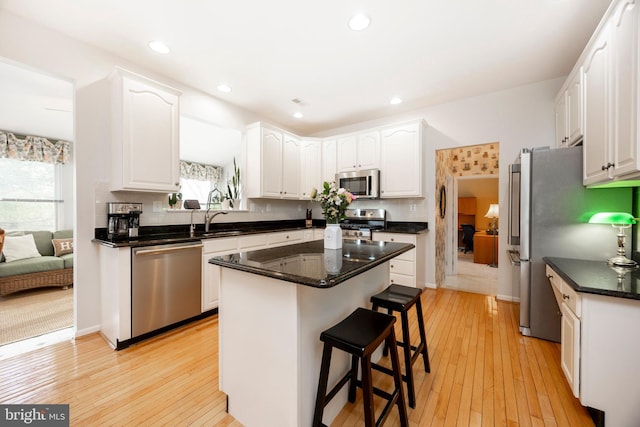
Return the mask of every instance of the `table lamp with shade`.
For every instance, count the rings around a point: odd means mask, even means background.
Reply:
[[[625,255],[624,243],[625,239],[625,229],[630,227],[637,222],[631,214],[620,212],[601,212],[595,214],[589,219],[589,223],[596,224],[609,224],[620,229],[619,230],[617,236],[617,255],[608,259],[608,264],[613,266],[626,267],[635,267],[638,265],[635,261],[628,259]]]
[[[497,229],[496,221],[499,217],[499,204],[490,204],[489,209],[484,217],[493,219],[492,226],[491,230],[487,230],[487,234],[491,234],[497,236],[493,238],[492,263],[488,265],[491,267],[498,267],[495,257],[496,257],[496,242],[498,232]]]

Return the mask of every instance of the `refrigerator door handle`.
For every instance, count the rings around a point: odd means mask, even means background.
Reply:
[[[531,229],[531,203],[532,194],[531,187],[532,165],[532,152],[523,152],[521,155],[520,193],[520,255],[522,260],[529,260],[531,256],[530,252],[531,248],[531,241],[530,237]]]
[[[520,258],[520,332],[526,336],[531,336],[530,323],[530,308],[531,286],[531,261]]]

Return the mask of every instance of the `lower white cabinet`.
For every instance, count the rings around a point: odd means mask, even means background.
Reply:
[[[570,386],[575,397],[580,397],[580,371],[581,317],[582,311],[581,296],[576,293],[551,267],[546,266],[546,274],[553,288],[554,293],[562,314],[561,327],[561,367]]]
[[[375,241],[382,241],[414,244],[415,248],[400,255],[394,258],[390,262],[390,278],[391,284],[396,284],[414,287],[425,288],[424,264],[426,235],[423,233],[419,234],[378,232],[374,232],[372,238]]]
[[[100,298],[101,320],[100,331],[114,349],[120,342],[131,339],[131,247],[112,248],[100,245],[99,249],[101,294]]]
[[[297,243],[302,243],[304,240],[304,230],[293,230],[295,231],[277,232],[267,233],[267,246],[272,247],[276,246],[280,246]]]
[[[640,418],[640,384],[637,373],[640,356],[640,340],[636,339],[635,326],[640,324],[640,300],[582,292],[577,292],[558,275],[551,267],[547,266],[546,271],[562,312],[561,341],[561,366],[567,380],[575,396],[579,398],[581,404],[604,412],[607,426],[626,426],[637,425]]]
[[[209,263],[208,260],[215,256],[219,256],[237,252],[238,246],[238,238],[234,237],[230,238],[222,238],[208,239],[203,241],[202,269],[202,292],[201,313],[218,307],[219,295],[219,271],[220,267]]]

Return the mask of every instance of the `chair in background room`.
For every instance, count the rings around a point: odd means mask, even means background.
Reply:
[[[460,224],[463,231],[463,237],[462,241],[464,245],[464,252],[465,254],[470,251],[473,251],[473,239],[475,232],[475,227],[470,224]]]

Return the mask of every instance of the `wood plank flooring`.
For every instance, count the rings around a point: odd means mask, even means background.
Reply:
[[[218,317],[212,317],[118,352],[111,350],[100,336],[95,334],[0,361],[0,403],[69,403],[72,426],[134,425],[201,426],[241,426],[236,420],[225,412],[226,396],[218,390]],[[430,375],[420,369],[420,360],[415,365],[417,401],[416,409],[408,409],[410,426],[593,426],[587,412],[572,395],[560,369],[560,349],[558,344],[521,336],[517,327],[517,305],[481,295],[443,289],[435,290],[426,289],[422,296],[431,366]],[[363,425],[361,396],[359,392],[356,403],[346,405],[332,425],[337,426]],[[391,378],[375,372],[376,386],[391,389]],[[397,414],[394,410],[385,425],[399,426]],[[412,337],[417,337],[417,324],[413,313],[410,324]],[[381,402],[376,398],[376,414],[382,408]]]

